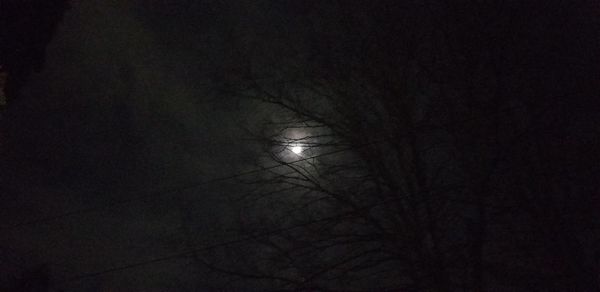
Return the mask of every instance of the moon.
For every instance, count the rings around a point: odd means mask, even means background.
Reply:
[[[293,146],[291,149],[292,152],[296,154],[300,154],[303,150],[304,149],[300,146]]]

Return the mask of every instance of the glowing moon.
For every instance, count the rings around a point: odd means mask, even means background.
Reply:
[[[296,154],[300,154],[302,152],[303,148],[300,146],[293,146],[291,149],[292,152]]]

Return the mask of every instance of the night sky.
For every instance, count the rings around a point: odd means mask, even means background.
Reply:
[[[0,291],[244,291],[253,290],[352,291],[600,291],[600,234],[599,163],[600,5],[594,1],[455,1],[171,0],[88,0],[84,1],[0,0],[0,71],[8,77],[0,83]]]

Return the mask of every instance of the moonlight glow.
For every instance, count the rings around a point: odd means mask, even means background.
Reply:
[[[300,146],[293,146],[291,149],[292,152],[296,154],[300,154],[302,152],[303,148]]]

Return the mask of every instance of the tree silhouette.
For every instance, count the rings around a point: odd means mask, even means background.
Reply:
[[[45,49],[52,38],[56,28],[68,7],[68,0],[1,0],[0,5],[0,64],[1,70],[8,75],[5,89],[6,99],[13,99],[17,97],[20,91],[32,72],[41,70],[45,57]]]
[[[216,270],[247,279],[262,279],[269,287],[328,290],[379,289],[418,291],[486,291],[490,289],[517,289],[598,291],[597,264],[588,259],[597,247],[588,240],[595,238],[597,221],[581,202],[593,202],[584,182],[574,183],[565,172],[588,174],[559,156],[573,150],[557,145],[551,133],[568,131],[558,123],[570,120],[562,110],[572,105],[547,98],[566,93],[573,100],[586,98],[592,91],[564,92],[574,82],[559,72],[563,56],[541,49],[551,43],[558,52],[572,45],[567,34],[579,28],[570,13],[582,12],[584,6],[565,8],[548,4],[538,18],[529,17],[534,4],[466,1],[456,4],[432,1],[426,4],[411,4],[388,1],[349,3],[334,2],[311,6],[299,30],[281,31],[266,28],[261,39],[232,45],[242,63],[228,69],[222,92],[260,102],[271,115],[255,137],[263,146],[258,165],[273,161],[285,167],[245,182],[255,189],[252,196],[245,196],[239,224],[252,241],[236,252],[237,264],[227,266],[216,259],[207,264]],[[558,29],[553,22],[563,20],[571,27]],[[556,82],[549,86],[544,79]]]

